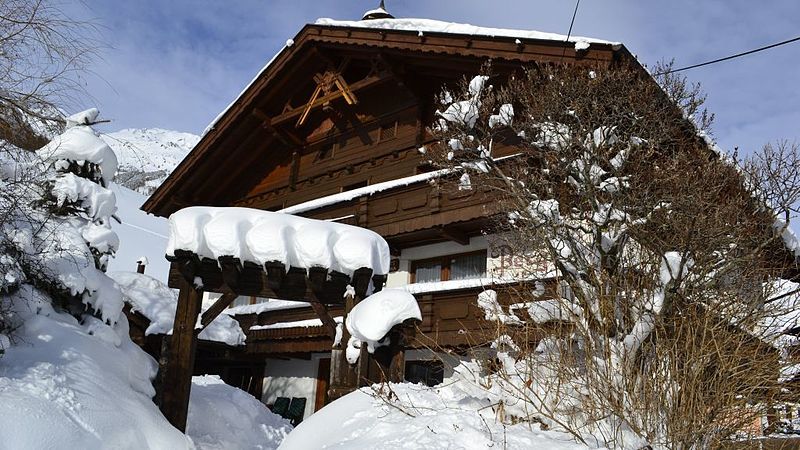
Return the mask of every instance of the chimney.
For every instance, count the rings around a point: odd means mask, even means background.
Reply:
[[[137,273],[141,274],[145,274],[145,269],[148,263],[148,259],[144,256],[142,256],[136,261],[137,263]]]
[[[394,19],[394,17],[386,10],[384,0],[381,0],[379,7],[375,9],[365,12],[361,20],[389,19]]]

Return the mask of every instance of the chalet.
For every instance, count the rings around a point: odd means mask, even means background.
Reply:
[[[531,64],[579,64],[592,65],[637,64],[627,49],[618,43],[529,31],[484,28],[422,19],[395,19],[382,7],[367,13],[361,21],[319,20],[302,28],[207,129],[200,142],[142,207],[146,212],[165,217],[187,206],[238,206],[287,213],[371,229],[387,240],[391,253],[390,273],[380,283],[390,287],[403,287],[416,297],[423,315],[416,337],[406,342],[404,378],[435,385],[447,370],[434,356],[429,347],[459,349],[469,344],[464,330],[480,329],[485,323],[475,301],[478,293],[506,279],[514,265],[488,232],[491,219],[499,213],[489,193],[479,188],[453,192],[433,188],[429,181],[441,174],[431,168],[420,150],[433,141],[425,126],[434,120],[434,95],[465,76],[475,75],[488,60],[496,72],[509,73]],[[293,408],[298,421],[323,406],[330,394],[332,331],[320,320],[317,309],[305,301],[266,298],[255,295],[238,295],[225,313],[236,317],[247,335],[246,346],[238,348],[201,343],[194,367],[194,373],[216,373],[280,409]],[[328,303],[326,312],[333,318],[345,314],[345,303]],[[140,335],[138,340],[156,355],[160,347]],[[514,148],[499,149],[498,155],[510,154]]]

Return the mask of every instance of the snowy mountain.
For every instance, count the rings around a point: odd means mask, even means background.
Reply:
[[[197,143],[201,137],[194,134],[156,128],[146,128],[142,129],[125,129],[109,133],[103,134],[102,138],[116,153],[119,163],[119,167],[115,181],[121,185],[145,195],[150,195]]]

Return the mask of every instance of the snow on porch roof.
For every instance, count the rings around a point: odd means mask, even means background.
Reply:
[[[166,252],[167,256],[174,256],[176,250],[190,251],[202,257],[217,259],[224,256],[233,256],[243,262],[247,261],[262,265],[267,262],[278,261],[289,267],[305,268],[322,267],[351,276],[358,268],[370,268],[377,276],[389,273],[389,246],[379,234],[363,228],[342,224],[247,208],[189,207],[176,212],[169,217],[170,234]]]

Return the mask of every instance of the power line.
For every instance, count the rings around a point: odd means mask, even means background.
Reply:
[[[573,29],[574,21],[575,21],[580,2],[580,0],[577,0],[575,7],[570,24],[566,40],[569,41],[570,36],[571,38],[571,33]]]
[[[576,3],[573,13],[565,42],[569,42],[571,35],[578,10],[580,2],[580,0],[577,0]],[[561,58],[562,58],[562,60],[566,53],[566,47],[564,47]]]
[[[798,41],[800,41],[800,36],[797,37],[762,47],[728,56],[713,60],[676,69],[670,70],[656,74],[654,75],[664,75],[683,71],[705,66],[729,60],[752,54]]]

